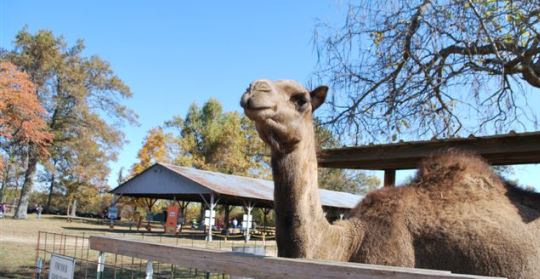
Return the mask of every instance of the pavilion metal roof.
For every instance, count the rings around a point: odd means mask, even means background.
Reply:
[[[246,201],[252,201],[261,207],[272,207],[274,186],[273,181],[220,173],[162,163],[157,163],[140,174],[121,184],[110,192],[118,195],[161,198],[199,201],[202,194],[206,196],[210,193],[214,193],[225,203],[239,205]],[[351,209],[357,205],[363,196],[342,192],[320,189],[321,204],[326,207],[345,209]]]

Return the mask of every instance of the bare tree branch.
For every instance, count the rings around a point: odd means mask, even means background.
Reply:
[[[540,88],[540,50],[539,45],[540,13],[537,0],[497,1],[482,1],[462,0],[450,1],[422,0],[412,1],[392,0],[375,2],[365,0],[350,6],[344,26],[338,30],[325,29],[327,36],[315,41],[321,65],[316,73],[320,80],[327,80],[336,91],[331,102],[331,114],[322,122],[346,133],[357,141],[364,133],[376,138],[381,136],[395,139],[397,134],[409,133],[412,137],[429,136],[454,136],[462,133],[483,131],[487,128],[496,131],[501,131],[514,125],[527,126],[517,117],[518,111],[530,113],[522,117],[537,123],[535,114],[520,108],[526,104],[524,85],[534,88]],[[317,35],[325,33],[318,29]]]

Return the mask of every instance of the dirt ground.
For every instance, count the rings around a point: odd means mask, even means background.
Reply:
[[[41,219],[37,219],[35,215],[29,215],[28,220],[14,220],[8,216],[0,220],[0,278],[31,278],[34,269],[36,257],[36,249],[39,231],[54,233],[83,236],[96,235],[105,235],[125,238],[142,239],[149,241],[174,245],[203,247],[215,249],[230,250],[232,246],[238,246],[245,245],[241,236],[231,237],[227,241],[223,241],[218,235],[215,242],[209,243],[205,240],[201,232],[190,232],[183,234],[179,237],[168,236],[161,233],[163,230],[156,226],[152,233],[144,232],[137,233],[129,230],[128,226],[116,226],[113,231],[105,224],[81,222],[81,221],[67,222],[65,218],[51,215],[44,215]],[[275,242],[266,240],[265,245],[270,248],[268,255],[275,253]],[[254,237],[249,245],[261,245],[261,240]]]

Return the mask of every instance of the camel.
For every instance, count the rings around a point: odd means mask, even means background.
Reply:
[[[480,275],[503,276],[510,278],[538,278],[540,271],[540,194],[525,191],[506,182],[495,174],[487,163],[477,156],[454,150],[444,151],[426,158],[420,165],[416,177],[410,184],[397,187],[386,187],[370,192],[351,212],[346,220],[329,223],[323,212],[318,193],[317,162],[312,113],[325,101],[328,86],[319,86],[310,92],[295,81],[285,80],[278,81],[258,80],[251,83],[240,102],[248,118],[254,121],[256,129],[262,139],[271,148],[271,164],[275,186],[274,195],[274,207],[276,215],[276,240],[280,257],[334,260],[386,265],[447,270],[457,273]]]

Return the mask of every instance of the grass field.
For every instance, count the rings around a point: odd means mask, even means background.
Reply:
[[[35,215],[29,215],[28,220],[14,220],[9,217],[0,219],[0,278],[31,278],[35,263],[36,249],[39,231],[71,235],[85,236],[94,235],[105,235],[125,238],[142,239],[149,241],[180,246],[192,246],[226,250],[230,250],[232,246],[240,246],[245,245],[241,237],[231,238],[227,241],[223,241],[218,235],[215,242],[208,243],[201,232],[189,232],[178,237],[163,235],[161,228],[155,227],[152,233],[144,232],[139,233],[132,231],[126,226],[116,226],[113,231],[107,225],[94,222],[84,222],[76,221],[68,223],[65,219],[54,216],[45,215],[41,219],[37,219]],[[266,241],[269,256],[275,254],[275,242],[270,242]],[[249,245],[262,245],[261,241],[255,238]]]

